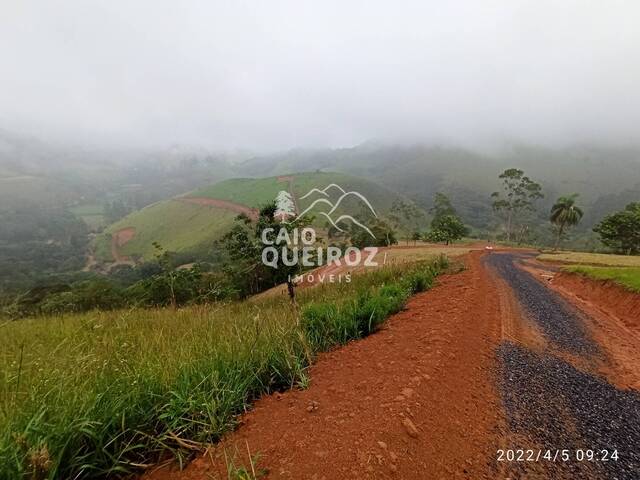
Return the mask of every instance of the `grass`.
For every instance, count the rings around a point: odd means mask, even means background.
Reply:
[[[229,211],[208,206],[202,206],[176,200],[170,200],[151,205],[130,215],[110,226],[105,232],[96,239],[95,249],[97,258],[103,261],[107,261],[111,259],[110,247],[112,234],[123,228],[134,227],[136,231],[135,237],[119,249],[125,255],[134,255],[145,260],[153,259],[155,252],[153,241],[158,242],[166,249],[172,251],[188,251],[202,246],[208,243],[212,244],[230,229],[237,214]]]
[[[82,219],[87,225],[91,231],[95,231],[105,226],[106,222],[104,215],[103,206],[98,204],[83,204],[70,208],[70,211],[75,215]]]
[[[205,197],[225,200],[255,208],[274,200],[280,190],[287,190],[288,182],[278,182],[276,177],[272,177],[261,179],[232,179],[223,181],[188,194],[192,197]]]
[[[632,267],[598,267],[580,265],[564,267],[566,271],[583,275],[596,280],[611,281],[620,285],[626,289],[636,293],[640,293],[640,268]]]
[[[351,283],[327,284],[299,290],[300,322],[287,301],[277,296],[256,301],[191,307],[175,311],[169,309],[112,311],[23,320],[0,325],[0,479],[91,478],[123,473],[157,461],[169,451],[184,462],[192,446],[214,441],[235,425],[237,416],[258,396],[272,391],[307,385],[306,369],[318,352],[373,332],[387,316],[399,310],[411,293],[430,287],[435,275],[447,266],[444,260],[410,264],[394,265],[354,277]]]
[[[544,261],[552,261],[573,264],[591,265],[600,266],[631,267],[640,267],[640,256],[631,256],[608,254],[573,252],[561,252],[559,253],[550,253],[539,255],[537,259]]]

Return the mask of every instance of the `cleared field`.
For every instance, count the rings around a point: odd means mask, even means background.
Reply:
[[[388,248],[378,253],[375,260],[382,264],[386,252],[386,262],[393,264],[417,261],[427,260],[440,255],[445,255],[449,257],[457,257],[466,254],[472,249],[464,246],[455,247],[435,246],[431,244],[424,244],[426,245],[408,246],[399,245]]]
[[[113,258],[109,252],[112,234],[126,228],[135,228],[135,236],[118,250],[122,255],[140,258],[147,260],[153,259],[155,252],[152,242],[158,242],[166,249],[172,251],[186,251],[197,248],[204,248],[218,239],[230,228],[237,213],[209,206],[203,206],[175,200],[157,203],[129,215],[123,219],[110,226],[105,233],[96,240],[96,256],[102,261],[109,261]]]
[[[609,281],[616,283],[633,292],[640,293],[640,268],[632,267],[622,267],[618,268],[608,267],[598,267],[578,265],[574,266],[565,267],[566,271],[583,275],[596,280]]]
[[[572,264],[594,265],[628,267],[640,267],[640,256],[631,256],[608,254],[587,253],[577,252],[560,252],[562,253],[544,254],[537,256],[540,261],[549,261]]]
[[[229,201],[250,207],[256,208],[275,199],[280,190],[287,190],[288,182],[279,182],[276,177],[260,179],[232,179],[223,181],[188,194],[189,197],[204,197]]]
[[[302,316],[299,322],[289,302],[280,298],[266,298],[261,301],[190,307],[176,311],[168,309],[97,312],[0,324],[0,478],[91,478],[122,473],[156,461],[161,451],[173,451],[181,459],[185,448],[214,440],[234,425],[235,417],[257,396],[274,390],[307,385],[306,369],[316,352],[370,333],[390,314],[398,311],[411,293],[429,288],[435,275],[447,265],[442,261],[380,268],[367,275],[358,275],[353,282],[324,285],[298,292]]]
[[[83,220],[87,225],[91,231],[95,231],[101,227],[105,227],[106,223],[102,205],[94,204],[86,204],[84,205],[79,205],[70,209],[70,211]]]

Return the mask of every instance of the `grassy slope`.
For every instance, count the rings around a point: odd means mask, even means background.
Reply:
[[[582,275],[586,276],[593,279],[598,280],[612,281],[633,292],[640,293],[640,268],[632,267],[598,267],[577,265],[573,266],[565,267],[565,270]]]
[[[136,231],[136,236],[119,250],[124,254],[140,256],[146,260],[153,258],[155,252],[152,243],[157,241],[166,249],[172,251],[185,251],[203,247],[217,239],[230,228],[237,213],[208,206],[202,206],[174,200],[170,200],[151,205],[129,215],[123,219],[111,225],[100,239],[96,249],[96,254],[103,260],[109,260],[110,254],[110,248],[106,248],[104,244],[109,245],[112,234],[123,228],[134,227]]]
[[[153,258],[154,251],[152,242],[157,241],[166,249],[173,251],[186,251],[199,248],[219,238],[229,229],[236,214],[225,210],[185,203],[175,200],[167,200],[152,205],[131,214],[106,229],[105,233],[96,240],[95,252],[98,259],[104,261],[111,261],[110,244],[112,234],[123,228],[132,227],[136,228],[136,236],[120,250],[126,255],[140,256],[145,259]],[[288,181],[278,181],[278,176],[260,179],[230,179],[184,195],[190,197],[203,197],[225,200],[255,208],[274,200],[278,192],[289,188]],[[294,186],[294,195],[299,198],[313,188],[323,188],[331,183],[338,183],[345,189],[358,191],[367,197],[379,214],[383,215],[388,212],[397,194],[372,182],[349,175],[334,173],[307,173],[295,175]],[[301,201],[300,207],[304,208],[312,199]],[[354,208],[359,208],[358,204],[353,203]]]
[[[363,335],[387,316],[401,308],[410,292],[430,287],[432,269],[443,267],[424,263],[383,268],[354,278],[352,283],[326,285],[299,291],[300,308],[312,310],[312,316],[303,315],[303,323],[299,326],[287,301],[281,298],[266,298],[260,301],[193,307],[175,311],[166,309],[99,312],[29,320],[0,325],[0,457],[0,478],[20,478],[31,456],[50,461],[48,478],[71,478],[78,474],[94,477],[139,463],[153,461],[159,450],[177,448],[176,436],[184,440],[213,441],[234,424],[234,415],[241,412],[251,400],[262,393],[307,383],[305,371],[315,352]]]
[[[629,267],[640,267],[640,256],[631,256],[607,254],[602,254],[575,252],[562,252],[560,253],[538,255],[538,260],[559,262],[573,264],[599,265],[606,266]]]
[[[234,179],[226,180],[210,186],[195,191],[187,195],[191,197],[203,197],[226,200],[236,203],[255,208],[274,199],[279,191],[287,189],[287,182],[278,182],[276,177],[271,177],[262,179]]]

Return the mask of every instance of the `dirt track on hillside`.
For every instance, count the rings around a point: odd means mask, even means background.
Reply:
[[[209,206],[228,210],[240,214],[244,214],[253,220],[257,220],[258,216],[258,210],[244,205],[225,200],[209,198],[207,197],[180,197],[175,200],[205,206]]]
[[[640,467],[637,446],[640,442],[640,373],[631,355],[640,347],[636,337],[621,338],[620,320],[597,311],[578,310],[579,305],[548,288],[553,271],[540,276],[530,271],[533,255],[513,252],[485,254],[476,251],[466,257],[467,271],[439,278],[437,287],[411,298],[406,310],[392,317],[380,332],[319,357],[310,372],[312,384],[308,389],[263,397],[242,419],[240,427],[180,472],[169,466],[149,474],[146,478],[154,480],[226,479],[228,463],[249,465],[247,450],[260,456],[256,468],[265,468],[268,478],[311,479],[481,479],[486,478],[635,479]],[[569,450],[573,458],[569,461],[498,462],[497,449]],[[619,450],[621,460],[614,462],[577,462],[576,449]]]

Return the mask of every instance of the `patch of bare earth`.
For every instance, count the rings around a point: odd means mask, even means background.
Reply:
[[[120,253],[120,248],[122,247],[134,238],[136,232],[134,227],[128,227],[117,231],[112,235],[111,246],[111,253],[115,263],[118,264],[127,264],[132,263],[129,257]]]
[[[257,402],[254,409],[242,417],[240,427],[180,472],[176,467],[166,467],[147,474],[146,480],[185,480],[226,479],[231,458],[236,466],[243,464],[251,471],[248,455],[260,454],[255,469],[266,469],[268,478],[311,479],[321,480],[383,478],[411,479],[442,478],[493,479],[497,474],[494,461],[502,423],[500,403],[495,390],[494,350],[501,337],[501,306],[496,285],[480,263],[481,253],[475,252],[464,258],[468,269],[458,274],[441,276],[432,290],[413,296],[405,310],[393,316],[378,333],[320,356],[310,371],[311,386],[307,389],[266,396]]]

